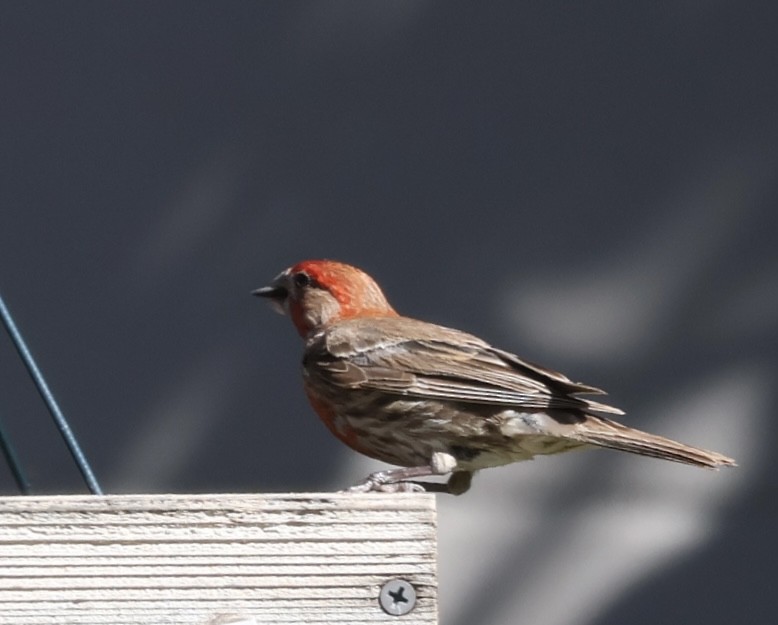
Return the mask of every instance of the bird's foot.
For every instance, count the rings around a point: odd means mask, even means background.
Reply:
[[[420,468],[403,468],[377,472],[370,475],[362,482],[347,489],[342,492],[359,493],[378,492],[383,493],[414,492],[440,492],[455,495],[464,494],[470,487],[473,473],[469,471],[454,471],[446,483],[423,482],[412,481],[407,478],[434,473],[428,469],[426,473]]]
[[[376,483],[369,480],[351,487],[341,492],[356,493],[367,493],[371,492],[386,493],[400,493],[425,492],[425,486],[419,483],[403,481],[388,483]]]
[[[424,486],[415,482],[407,481],[407,478],[415,474],[415,470],[404,468],[376,472],[369,475],[364,481],[349,488],[343,492],[360,493],[376,492],[385,493],[412,492],[424,492]]]

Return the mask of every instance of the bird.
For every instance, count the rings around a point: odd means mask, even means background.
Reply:
[[[475,471],[587,447],[603,447],[705,468],[735,466],[734,459],[623,425],[604,415],[624,415],[623,410],[581,395],[605,396],[603,389],[573,381],[561,373],[523,359],[466,332],[400,315],[389,303],[378,283],[360,268],[333,260],[303,260],[279,273],[270,284],[251,293],[266,300],[280,313],[288,315],[304,342],[303,387],[310,404],[332,434],[355,451],[395,467],[373,473],[347,490],[353,492],[441,492],[459,495],[469,490]],[[432,476],[447,476],[447,481],[418,481]]]

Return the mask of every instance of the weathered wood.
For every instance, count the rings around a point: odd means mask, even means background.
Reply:
[[[257,495],[170,495],[11,497],[0,498],[0,624],[29,625],[163,624],[374,623],[432,624],[437,622],[436,542],[434,496],[423,494],[374,495],[325,494]],[[378,597],[382,585],[393,578],[410,581],[418,595],[413,611],[402,616],[391,616],[380,607]]]

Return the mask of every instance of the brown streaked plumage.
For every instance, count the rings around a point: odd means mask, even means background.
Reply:
[[[253,293],[270,299],[279,311],[288,313],[304,341],[304,387],[311,404],[333,434],[358,452],[403,468],[374,473],[352,491],[440,490],[457,494],[466,491],[476,470],[592,445],[708,468],[735,465],[731,458],[627,427],[597,413],[624,414],[618,408],[579,396],[606,394],[598,388],[574,382],[560,373],[523,360],[464,332],[397,315],[371,277],[355,267],[334,261],[318,260],[301,262],[278,275],[271,285]],[[446,485],[414,482],[413,477],[452,474]]]

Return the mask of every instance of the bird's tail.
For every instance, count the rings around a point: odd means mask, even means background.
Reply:
[[[577,425],[575,438],[585,443],[651,457],[697,466],[715,469],[722,466],[737,466],[733,459],[719,453],[689,446],[660,436],[651,434],[619,424],[603,417],[589,414],[586,420]]]

